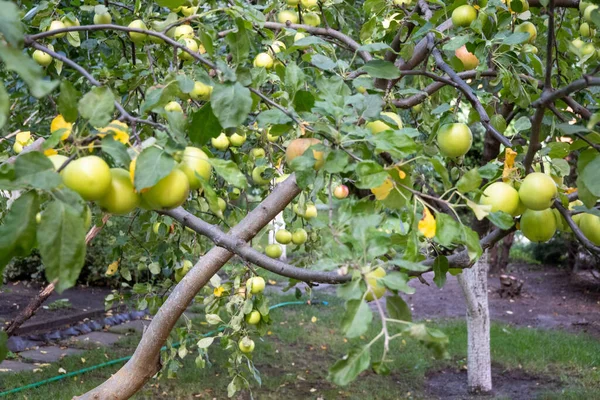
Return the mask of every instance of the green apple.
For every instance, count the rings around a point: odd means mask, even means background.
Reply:
[[[386,272],[382,267],[378,267],[365,275],[370,290],[366,293],[365,300],[369,302],[374,300],[375,298],[379,299],[384,295],[386,291],[386,287],[382,284],[378,282],[378,279],[386,276]]]
[[[249,279],[247,284],[250,289],[251,294],[257,294],[263,292],[265,288],[265,282],[264,278],[257,276]]]
[[[583,18],[588,22],[593,22],[592,16],[592,12],[595,10],[598,10],[599,6],[594,4],[590,4],[592,5],[587,6],[584,11],[583,14]]]
[[[186,175],[188,179],[191,190],[199,189],[202,186],[200,177],[207,181],[210,179],[212,167],[208,161],[208,156],[201,149],[194,147],[186,147],[183,153],[183,157],[179,167]]]
[[[175,279],[177,283],[179,283],[191,269],[193,266],[192,262],[188,260],[184,260],[180,268],[176,269],[175,272]]]
[[[550,207],[558,193],[556,184],[550,176],[540,172],[534,172],[527,175],[521,184],[518,192],[521,202],[529,209],[538,211],[546,209]]]
[[[269,46],[269,50],[276,54],[281,52],[281,51],[286,49],[286,45],[283,42],[279,41],[275,41]]]
[[[183,110],[181,106],[178,102],[174,101],[171,101],[164,106],[164,110],[168,112],[176,112],[183,113]]]
[[[263,52],[264,53],[259,53],[255,58],[253,64],[256,67],[269,69],[273,67],[274,62],[272,57],[267,53]]]
[[[94,24],[98,25],[107,24],[111,24],[112,20],[112,17],[110,13],[106,12],[106,13],[99,14],[95,14],[93,20]]]
[[[176,167],[171,173],[162,179],[148,190],[142,193],[142,199],[152,210],[162,210],[175,208],[183,204],[186,200],[188,196],[190,187],[189,182],[185,173]]]
[[[58,20],[53,20],[55,21],[52,21],[49,27],[48,31],[52,31],[61,29],[66,28],[66,26],[62,21]],[[66,36],[66,32],[64,32],[49,36],[52,38],[62,38]]]
[[[295,230],[293,234],[292,235],[292,242],[296,245],[301,245],[305,243],[307,241],[308,237],[307,231],[301,228],[300,228],[296,230]]]
[[[467,125],[463,123],[454,123],[452,124],[446,124],[440,127],[437,134],[437,143],[441,153],[448,158],[457,158],[465,155],[470,150],[472,143],[472,135],[471,131]]]
[[[278,22],[282,24],[286,24],[288,20],[292,24],[297,24],[298,22],[298,15],[296,12],[289,10],[284,10],[280,12],[279,12],[277,16],[277,18]]]
[[[44,67],[46,67],[52,63],[52,57],[48,54],[40,50],[35,50],[32,55],[33,59],[40,65]]]
[[[190,97],[195,100],[209,101],[213,90],[213,87],[202,82],[196,81],[193,89],[190,93]]]
[[[318,4],[318,0],[300,0],[300,2],[303,8],[308,9],[316,7]]]
[[[184,44],[187,49],[194,53],[198,53],[199,49],[199,46],[196,40],[188,38],[183,38]],[[195,59],[192,55],[185,51],[179,48],[178,52],[179,58],[185,61],[189,61]]]
[[[265,178],[264,179],[263,174],[269,167],[265,165],[261,166],[258,166],[253,169],[252,174],[252,178],[253,182],[257,185],[262,186],[266,185],[270,183],[271,179]]]
[[[257,310],[253,310],[249,313],[245,317],[246,322],[250,325],[256,325],[260,322],[261,318],[261,313]]]
[[[141,44],[142,43],[146,40],[147,36],[147,34],[135,32],[129,32],[129,36],[131,41],[137,44]],[[147,30],[147,27],[143,21],[138,19],[131,22],[128,26],[130,28],[138,29],[143,30]]]
[[[112,176],[108,164],[102,159],[96,156],[82,157],[72,161],[63,169],[61,173],[65,186],[78,193],[84,200],[93,201],[103,198],[111,187]]]
[[[548,208],[543,210],[535,210],[527,209],[522,215],[520,219],[520,229],[524,236],[533,242],[545,242],[551,239],[554,235],[557,229],[556,220],[552,209]]]
[[[212,146],[218,150],[225,151],[227,150],[230,144],[228,137],[222,132],[219,136],[215,138],[211,138],[211,142]]]
[[[292,242],[292,233],[285,229],[280,229],[276,231],[275,235],[275,239],[278,243],[286,245]]]
[[[260,148],[253,148],[250,153],[251,155],[254,159],[265,158],[266,154],[264,149]]]
[[[194,39],[194,29],[189,25],[180,25],[175,28],[174,35],[174,39],[178,40],[184,38]]]
[[[591,37],[595,36],[596,31],[590,27],[589,23],[585,22],[581,24],[579,30],[581,36],[584,37]]]
[[[473,21],[477,18],[477,10],[473,6],[469,5],[462,5],[453,10],[451,18],[453,25],[456,27],[466,27],[470,26]]]
[[[271,244],[266,246],[265,251],[266,255],[271,258],[278,258],[282,256],[283,250],[280,244]]]
[[[305,13],[303,16],[303,22],[307,25],[315,27],[319,26],[321,24],[321,20],[318,14],[317,14],[313,12],[308,12],[310,13]]]
[[[294,42],[296,42],[306,37],[307,35],[305,33],[301,32],[297,32],[294,36]]]
[[[524,32],[529,33],[529,38],[527,42],[532,43],[536,40],[537,36],[537,29],[533,23],[527,21],[519,25],[515,28],[515,32]]]
[[[102,198],[97,201],[97,204],[104,210],[111,214],[120,215],[124,215],[129,213],[139,206],[140,202],[140,195],[136,192],[130,179],[129,171],[121,168],[113,168],[110,170],[111,178],[111,183],[109,188]]]
[[[503,182],[495,182],[488,186],[484,191],[480,201],[484,205],[492,205],[491,212],[502,211],[511,215],[515,215],[518,210],[520,201],[518,191],[508,184]]]
[[[247,354],[253,352],[255,345],[254,341],[247,337],[244,337],[244,338],[240,340],[238,346],[241,352]]]
[[[231,146],[236,147],[240,147],[245,143],[246,139],[246,134],[241,135],[236,132],[237,133],[235,133],[229,137],[229,139]]]
[[[583,213],[579,219],[579,223],[578,224],[581,230],[585,237],[591,241],[595,246],[600,246],[600,217],[587,213]]]

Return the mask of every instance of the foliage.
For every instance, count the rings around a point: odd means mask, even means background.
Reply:
[[[463,1],[445,2],[323,1],[314,8],[326,30],[274,22],[282,1],[239,2],[160,0],[152,3],[127,1],[96,6],[74,2],[11,3],[0,0],[0,61],[0,127],[4,137],[0,144],[0,190],[12,196],[0,215],[0,271],[14,258],[39,251],[47,280],[58,279],[58,291],[74,285],[85,266],[88,199],[101,200],[110,193],[127,194],[135,211],[112,217],[92,248],[100,245],[105,273],[117,288],[106,303],[133,300],[138,308],[156,312],[193,262],[213,248],[216,234],[199,235],[163,214],[180,205],[212,226],[227,230],[240,222],[268,196],[281,196],[275,185],[292,173],[302,193],[282,212],[287,226],[307,230],[308,241],[288,247],[296,268],[331,272],[340,285],[337,295],[346,302],[342,328],[347,337],[359,336],[377,321],[366,301],[378,297],[375,288],[390,292],[385,300],[375,300],[382,328],[365,343],[350,346],[329,371],[329,380],[345,386],[368,368],[382,374],[389,372],[387,349],[376,355],[374,345],[401,337],[419,340],[440,357],[446,355],[448,338],[438,330],[413,321],[401,295],[414,292],[408,280],[432,268],[437,286],[443,286],[447,273],[458,273],[482,255],[488,226],[504,235],[518,223],[518,213],[500,212],[478,202],[486,184],[501,179],[518,188],[526,175],[536,169],[550,175],[558,185],[558,203],[568,208],[568,195],[577,193],[585,213],[593,213],[600,193],[596,172],[600,161],[596,128],[598,92],[596,36],[575,42],[582,22],[577,8],[550,7],[548,0],[524,13],[497,0],[478,3],[477,17],[467,26],[454,27],[444,22]],[[261,379],[250,355],[238,351],[238,341],[267,333],[270,322],[267,296],[246,286],[256,270],[242,264],[230,267],[227,277],[216,275],[198,293],[207,324],[225,329],[219,336],[221,347],[228,355],[229,396]],[[469,124],[475,143],[464,157],[445,158],[439,151],[436,134],[441,126],[457,122]],[[169,343],[162,359],[166,376],[175,376],[186,358],[194,354],[196,367],[204,367],[213,341],[175,348]],[[181,172],[185,148],[194,145],[204,151],[207,166],[193,170],[201,188],[189,191],[189,178]],[[93,180],[101,175],[79,169],[69,162],[93,153],[104,172],[102,184]],[[17,139],[18,131],[30,131],[33,139],[45,139],[41,149],[8,159],[24,147]],[[295,138],[318,138],[303,155],[286,154]],[[132,184],[112,181],[107,167],[128,169]],[[459,50],[463,48],[479,61],[475,71],[466,71]],[[332,200],[332,190],[339,184],[349,185],[352,195],[344,200]],[[256,234],[251,242],[262,251],[270,227]],[[94,16],[110,13],[113,26],[94,26]],[[194,329],[189,325],[175,330],[178,341],[193,335]],[[592,25],[600,24],[600,13],[591,9],[583,17]],[[262,314],[256,328],[244,320],[255,309]],[[311,218],[305,210],[315,204],[325,216]],[[57,153],[69,158],[58,166],[48,157]],[[65,121],[59,129],[50,124],[59,113]],[[537,28],[536,36],[522,31],[529,25]],[[94,206],[94,222],[100,225],[101,214]],[[56,33],[48,28],[70,26]],[[246,141],[232,141],[234,133]],[[576,228],[577,239],[586,240]]]

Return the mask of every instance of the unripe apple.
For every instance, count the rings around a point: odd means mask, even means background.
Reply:
[[[519,196],[522,203],[529,209],[537,211],[545,210],[551,206],[555,197],[558,195],[556,184],[550,176],[540,172],[535,172],[527,175],[519,187]]]
[[[190,93],[190,97],[195,100],[209,101],[209,100],[213,90],[213,87],[202,82],[196,81],[193,89]]]
[[[587,56],[591,54],[593,55],[595,53],[596,49],[593,43],[586,43],[581,49],[581,53],[583,57]]]
[[[212,146],[216,148],[217,150],[226,151],[228,148],[230,144],[229,140],[223,131],[219,136],[215,138],[211,138],[211,142]]]
[[[345,185],[338,185],[334,190],[333,195],[338,199],[342,199],[346,198],[349,194],[349,190],[347,186]]]
[[[393,0],[394,4],[400,6],[406,5],[410,5],[412,2],[412,0]]]
[[[184,16],[188,17],[196,13],[198,8],[197,6],[195,7],[191,7],[181,7],[181,12]]]
[[[365,275],[370,290],[368,292],[365,296],[365,300],[368,302],[372,301],[376,298],[379,299],[384,295],[386,291],[386,287],[382,284],[378,282],[378,278],[382,278],[386,276],[386,271],[382,267],[378,267]]]
[[[286,49],[286,47],[284,43],[280,41],[274,41],[269,47],[269,51],[271,51],[276,54],[281,52],[281,51]]]
[[[297,32],[294,37],[294,42],[296,42],[306,37],[306,34],[301,32]]]
[[[65,24],[61,21],[59,20],[56,20],[52,21],[49,27],[48,31],[52,31],[60,29],[66,28]],[[49,36],[52,38],[61,38],[65,36],[66,36],[66,32],[64,32]]]
[[[199,46],[195,39],[185,38],[183,40],[186,48],[193,52],[193,53],[197,53],[199,50]],[[194,58],[192,55],[185,51],[181,49],[179,49],[179,58],[185,61],[193,60]]]
[[[264,166],[258,166],[253,169],[252,174],[252,179],[255,184],[261,186],[269,184],[271,180],[267,178],[263,177],[263,173],[268,169],[268,166],[262,165]]]
[[[292,233],[288,231],[285,229],[279,229],[275,234],[275,240],[279,243],[284,245],[289,244],[292,240]]]
[[[261,318],[261,315],[259,311],[257,310],[252,310],[250,313],[245,316],[245,319],[248,324],[252,325],[256,325],[260,322]]]
[[[592,5],[587,6],[584,11],[583,14],[583,18],[588,22],[593,22],[592,17],[592,13],[593,11],[598,9],[599,6],[594,4],[590,4]]]
[[[508,6],[509,11],[515,13],[523,13],[529,10],[529,4],[527,0],[507,0]],[[520,2],[520,6],[519,8],[519,4]]]
[[[193,39],[194,37],[194,29],[189,25],[181,25],[177,27],[176,26],[174,33],[174,39],[178,40],[182,38],[188,38]]]
[[[300,0],[286,0],[287,5],[295,7],[296,6],[300,3]]]
[[[106,13],[99,14],[95,14],[93,20],[94,24],[98,25],[105,24],[111,24],[112,20],[112,17],[110,13],[106,12]]]
[[[300,228],[295,231],[294,232],[292,236],[292,242],[296,245],[301,245],[305,243],[307,241],[308,237],[306,230]]]
[[[469,5],[463,5],[456,8],[452,13],[452,22],[455,27],[466,27],[470,26],[472,22],[476,19],[477,15],[477,11],[473,6]]]
[[[253,158],[255,159],[264,158],[266,155],[265,150],[261,148],[253,148],[250,153]]]
[[[20,143],[19,142],[15,142],[13,145],[13,149],[16,154],[20,154],[23,150],[24,146]]]
[[[318,0],[300,0],[300,2],[303,8],[308,9],[315,7],[318,5]]]
[[[267,53],[263,52],[264,53],[259,53],[255,58],[253,64],[256,67],[269,69],[273,67],[274,62],[272,57]]]
[[[515,27],[515,32],[524,32],[529,33],[529,38],[527,42],[532,43],[536,40],[537,36],[537,29],[533,23],[529,22],[525,22]]]
[[[265,288],[265,281],[263,277],[257,276],[258,277],[253,277],[248,280],[248,287],[250,288],[250,292],[253,294],[257,294],[263,292]]]
[[[297,13],[290,10],[284,10],[280,12],[279,12],[277,16],[277,19],[279,23],[286,24],[288,20],[292,24],[297,24],[298,22],[298,15]]]
[[[518,210],[520,201],[518,192],[513,187],[506,183],[502,182],[495,182],[488,186],[484,191],[480,201],[484,205],[492,205],[491,211],[493,212],[502,211],[511,215],[516,215]]]
[[[316,27],[320,25],[321,21],[319,15],[313,12],[309,12],[311,13],[305,13],[303,16],[303,20],[305,24],[311,26]]]
[[[470,150],[472,143],[472,135],[471,131],[467,125],[463,123],[455,123],[451,124],[446,124],[440,127],[437,134],[437,143],[441,153],[445,156],[451,158],[457,158],[465,155]]]
[[[52,57],[48,54],[40,50],[35,50],[32,56],[35,61],[40,65],[44,67],[46,67],[52,63]]]
[[[178,112],[183,113],[183,110],[181,106],[178,102],[174,101],[171,101],[164,106],[165,111],[170,112]]]
[[[243,145],[245,143],[246,139],[246,134],[241,135],[237,133],[235,133],[229,137],[229,139],[231,146],[235,147],[239,147]]]
[[[585,22],[580,25],[579,31],[582,37],[591,37],[595,35],[595,30],[591,28],[589,24],[586,22]]]
[[[129,32],[129,36],[131,41],[137,44],[141,44],[142,43],[146,40],[148,34],[133,32]],[[143,30],[147,30],[147,27],[143,21],[138,19],[131,22],[128,26],[129,28],[133,28]]]
[[[265,249],[265,253],[268,257],[273,258],[278,258],[282,256],[283,250],[280,244],[271,244],[267,245]]]
[[[255,345],[254,341],[247,337],[244,337],[244,338],[240,340],[238,346],[241,352],[244,353],[250,353],[254,351]]]
[[[479,61],[477,57],[472,53],[468,51],[465,45],[455,50],[455,54],[457,58],[461,61],[465,70],[470,70],[475,69],[479,65]]]

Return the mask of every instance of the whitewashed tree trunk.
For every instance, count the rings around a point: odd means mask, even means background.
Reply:
[[[272,224],[273,230],[269,230],[269,244],[277,243],[275,239],[275,235],[277,231],[281,229],[285,229],[286,227],[285,221],[283,217],[283,212],[281,212],[273,219]],[[283,250],[281,257],[279,259],[283,261],[287,260],[286,249],[287,245],[281,245]]]
[[[458,281],[462,289],[467,307],[468,351],[467,363],[468,373],[468,388],[471,393],[486,393],[492,391],[491,361],[490,348],[490,323],[488,301],[488,291],[487,278],[489,265],[487,251],[472,268],[465,269],[458,277]]]

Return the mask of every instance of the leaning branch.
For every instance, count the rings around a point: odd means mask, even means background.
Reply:
[[[597,246],[593,243],[584,235],[579,227],[572,218],[570,212],[564,207],[562,205],[559,200],[555,200],[554,206],[560,213],[564,218],[568,225],[571,229],[578,240],[580,242],[590,251],[596,254],[600,255],[600,246]]]
[[[173,327],[196,295],[221,268],[233,257],[233,253],[223,248],[214,246],[209,252],[202,256],[196,264],[176,286],[159,310],[144,333],[131,359],[117,372],[99,386],[79,397],[86,400],[106,399],[117,400],[130,398],[151,378],[160,370],[160,350],[166,341]],[[276,186],[273,192],[230,231],[230,235],[238,238],[243,241],[247,241],[254,237],[262,229],[299,194],[300,190],[296,183],[295,175],[291,175],[288,179]]]
[[[216,226],[206,222],[190,213],[181,207],[168,211],[163,211],[162,213],[169,216],[198,233],[207,237],[214,242],[216,246],[224,248],[237,255],[243,259],[279,275],[305,282],[330,283],[342,283],[351,280],[351,276],[333,272],[317,271],[300,268],[294,266],[276,259],[271,258],[253,248],[245,241],[230,234],[224,232]]]

